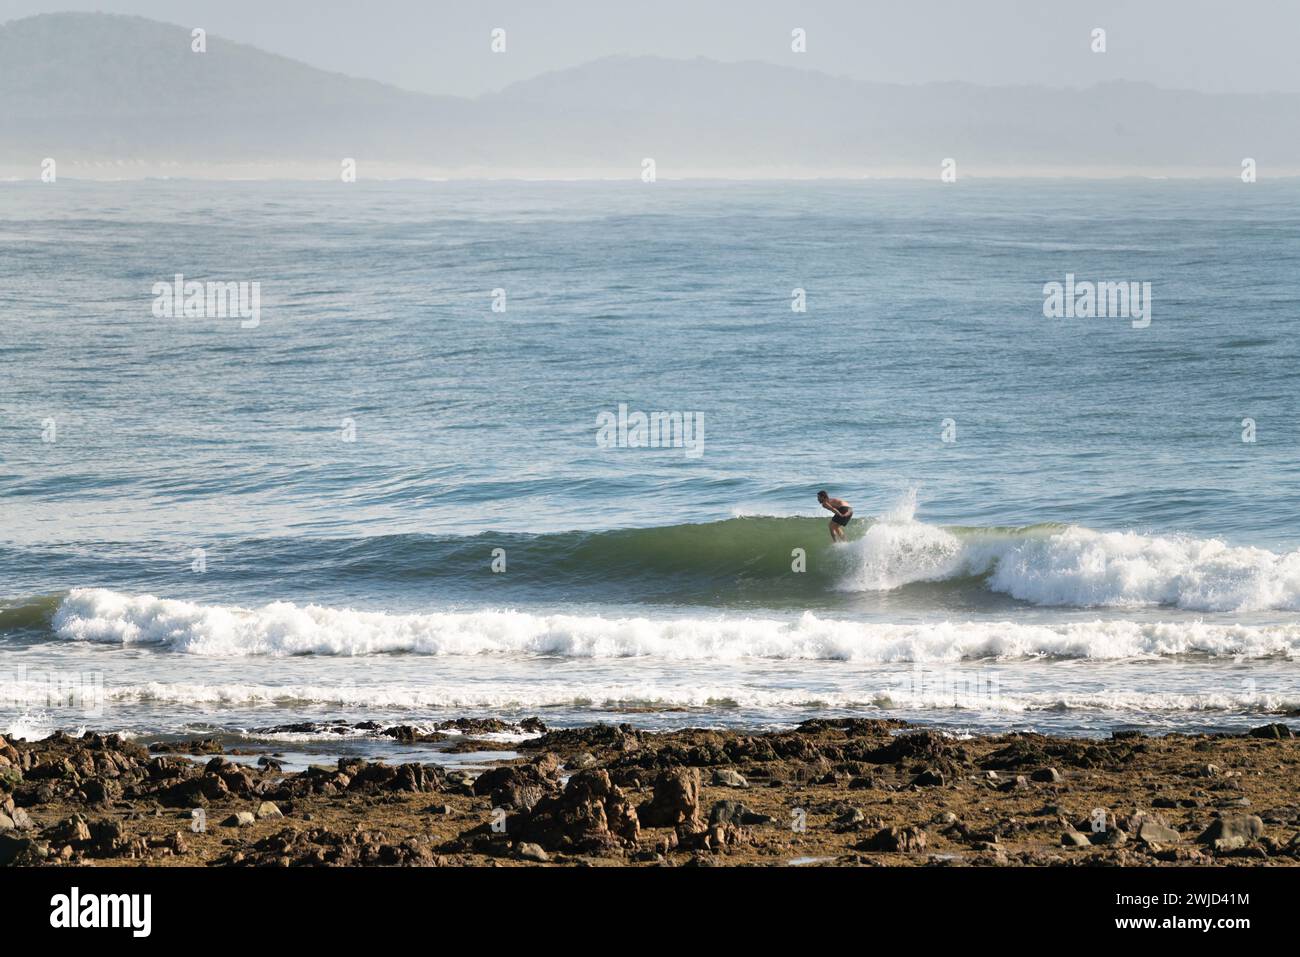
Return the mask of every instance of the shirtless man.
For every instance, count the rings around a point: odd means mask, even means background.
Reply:
[[[853,509],[848,503],[841,499],[830,497],[826,491],[822,490],[817,493],[817,498],[821,506],[834,513],[828,526],[833,542],[841,542],[845,540],[843,528],[850,522],[853,515]]]

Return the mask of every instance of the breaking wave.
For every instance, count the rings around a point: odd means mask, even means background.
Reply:
[[[1042,623],[995,621],[883,623],[821,618],[810,612],[788,619],[729,616],[648,618],[536,613],[506,610],[398,614],[276,602],[257,608],[204,604],[97,589],[77,589],[66,595],[54,613],[51,626],[60,639],[130,646],[151,646],[165,651],[218,657],[315,655],[356,656],[399,653],[444,656],[507,654],[572,658],[649,657],[684,660],[738,660],[748,658],[890,662],[947,662],[976,659],[1065,658],[1115,659],[1185,655],[1221,657],[1295,657],[1300,651],[1300,624],[1250,625],[1196,621],[1156,622],[1106,620]]]

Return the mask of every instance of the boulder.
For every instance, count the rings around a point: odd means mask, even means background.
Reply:
[[[1092,840],[1094,844],[1102,845],[1110,847],[1119,847],[1125,845],[1128,841],[1128,836],[1126,832],[1121,829],[1115,828],[1107,831],[1094,833],[1092,835]]]
[[[692,832],[703,828],[699,805],[700,776],[698,768],[674,768],[660,773],[655,780],[652,799],[637,809],[637,815],[642,825],[653,827],[684,827]]]
[[[269,801],[264,801],[258,807],[255,813],[255,817],[260,820],[265,819],[279,819],[284,816],[278,806],[274,803]]]
[[[1148,845],[1164,845],[1176,843],[1182,838],[1178,832],[1167,826],[1151,818],[1144,818],[1137,826],[1136,833],[1139,841]]]
[[[721,768],[714,771],[712,778],[712,784],[716,786],[722,786],[736,788],[748,788],[749,784],[745,777],[734,770],[727,768]]]
[[[535,806],[540,799],[559,790],[558,764],[553,755],[547,754],[526,765],[508,765],[490,769],[482,774],[473,782],[472,789],[475,796],[489,795],[494,807],[528,810]]]
[[[1239,849],[1257,841],[1263,836],[1264,828],[1262,819],[1255,815],[1230,815],[1215,819],[1197,838],[1198,843],[1210,845],[1215,851],[1229,851]]]
[[[927,768],[913,778],[911,785],[918,787],[939,787],[944,785],[945,781],[942,773],[932,768]]]
[[[445,778],[447,787],[457,793],[474,794],[473,785],[477,779],[472,773],[462,769],[453,769],[445,773]]]
[[[240,828],[252,826],[256,821],[254,814],[246,811],[241,811],[224,819],[220,824],[225,827],[236,827]]]
[[[415,763],[406,763],[399,766],[395,776],[388,786],[391,790],[410,792],[425,792],[439,790],[445,779],[441,770],[434,766]]]
[[[770,823],[773,819],[768,815],[757,813],[739,801],[724,800],[715,803],[711,809],[708,822],[710,827],[733,825],[749,826]]]
[[[516,854],[520,859],[543,863],[549,862],[550,858],[547,852],[539,845],[535,843],[526,842],[518,845],[516,849]]]
[[[118,850],[129,844],[130,839],[125,827],[121,821],[113,820],[101,820],[96,822],[90,827],[95,851],[102,854],[107,854]]]
[[[1091,847],[1091,842],[1088,835],[1075,830],[1067,830],[1062,835],[1060,843],[1064,847]]]
[[[112,781],[96,778],[89,778],[81,783],[80,791],[87,803],[92,804],[106,804],[115,799],[118,788]]]
[[[857,845],[860,850],[909,853],[924,852],[927,842],[927,835],[923,829],[912,826],[903,827],[891,826],[878,831],[875,835]]]
[[[1062,774],[1054,767],[1048,767],[1034,771],[1031,776],[1032,780],[1036,782],[1049,783],[1060,783],[1062,780]]]
[[[52,842],[59,844],[68,844],[89,841],[92,837],[87,821],[80,814],[60,821],[52,827],[46,835]]]
[[[522,841],[536,843],[545,849],[560,850],[593,851],[635,844],[639,835],[638,814],[621,789],[612,783],[607,771],[600,769],[580,771],[570,779],[562,792],[541,798],[531,809],[509,820],[511,834]]]
[[[1287,725],[1280,723],[1273,723],[1251,729],[1248,733],[1250,737],[1269,739],[1287,739],[1294,738],[1295,734]]]
[[[865,814],[859,809],[855,807],[850,807],[834,819],[833,826],[838,830],[851,830],[856,828],[865,821]]]
[[[38,864],[47,858],[49,853],[48,846],[31,839],[16,837],[11,834],[0,834],[0,868],[12,865],[25,865]]]

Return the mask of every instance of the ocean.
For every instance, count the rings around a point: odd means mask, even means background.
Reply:
[[[286,722],[367,720],[418,725],[456,716],[541,717],[549,726],[628,721],[642,727],[784,727],[812,717],[895,716],[963,734],[1016,729],[1101,737],[1115,730],[1236,730],[1300,712],[1300,348],[1300,180],[1245,183],[1204,181],[452,182],[323,183],[151,181],[0,183],[0,732],[31,737],[59,728],[246,741],[279,740]],[[1147,313],[1047,316],[1045,284],[1128,283]],[[159,309],[177,274],[186,282],[259,284],[257,316]],[[846,544],[833,546],[814,494],[824,488],[855,506]]]

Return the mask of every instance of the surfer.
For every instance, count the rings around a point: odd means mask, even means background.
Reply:
[[[843,529],[852,520],[853,510],[849,504],[841,499],[830,497],[824,489],[817,493],[817,498],[821,506],[834,513],[828,526],[833,543],[844,541],[844,534]]]

